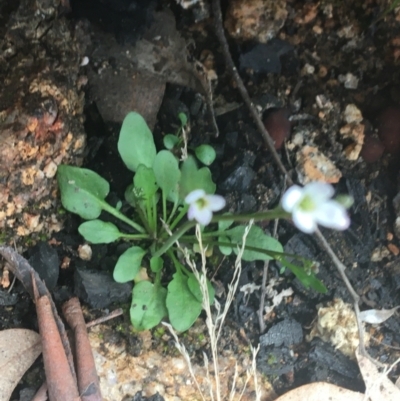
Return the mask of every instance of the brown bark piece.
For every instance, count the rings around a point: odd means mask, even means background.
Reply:
[[[29,265],[28,261],[12,249],[8,247],[0,246],[0,254],[5,258],[8,263],[8,267],[21,283],[34,300],[34,290],[32,284],[33,279],[39,295],[40,296],[46,295],[51,306],[53,317],[56,323],[58,331],[60,335],[64,349],[66,355],[69,363],[70,370],[74,373],[74,368],[71,350],[65,330],[64,325],[58,315],[57,310],[52,300],[49,292],[45,285],[41,280],[36,271]]]
[[[89,340],[87,333],[86,326],[78,298],[73,298],[63,304],[63,314],[69,325],[73,331],[75,347],[75,356],[79,393],[80,391],[82,401],[101,401],[102,399],[100,388],[99,381]]]
[[[84,49],[84,34],[78,26],[73,29],[65,19],[58,16],[60,0],[38,1],[22,0],[14,13],[9,16],[5,34],[0,41],[0,79],[2,86],[0,93],[0,228],[7,242],[15,241],[20,244],[28,234],[33,241],[41,232],[46,234],[60,230],[62,223],[56,213],[59,203],[56,196],[57,185],[55,176],[59,163],[78,164],[82,162],[85,139],[82,116],[84,100],[84,96],[79,86],[79,67]]]
[[[63,346],[53,314],[50,302],[47,296],[39,297],[34,279],[33,281],[34,297],[36,305],[39,329],[42,341],[42,351],[48,389],[48,393],[50,401],[76,401],[80,400],[76,381],[73,373],[70,368]]]

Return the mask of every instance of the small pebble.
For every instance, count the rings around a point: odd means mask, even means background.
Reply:
[[[289,138],[291,133],[291,123],[289,120],[290,113],[288,109],[284,108],[271,108],[266,111],[263,119],[264,125],[274,142],[277,150],[281,148],[285,140]]]
[[[385,148],[388,153],[395,154],[400,151],[400,107],[389,107],[380,114],[378,118],[379,123],[378,128],[378,134]]]
[[[370,135],[366,135],[364,139],[364,142],[360,155],[367,163],[372,163],[378,160],[382,157],[385,148],[382,142],[377,138]]]
[[[339,75],[338,80],[339,78],[339,82],[343,83],[345,88],[348,89],[357,89],[359,80],[357,77],[350,73],[348,73],[344,75]]]
[[[90,246],[91,245],[85,244],[81,245],[79,245],[78,250],[79,257],[83,260],[89,261],[92,257],[92,250]]]
[[[361,112],[357,107],[356,105],[352,104],[348,104],[345,109],[344,113],[343,114],[345,120],[347,124],[354,123],[360,123],[363,119],[362,113]]]
[[[398,256],[400,252],[399,248],[394,244],[393,243],[389,243],[388,245],[388,249],[390,250],[393,255]]]

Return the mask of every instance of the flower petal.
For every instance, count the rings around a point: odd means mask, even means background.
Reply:
[[[334,189],[332,185],[326,183],[320,182],[313,182],[306,184],[304,188],[303,189],[305,194],[309,195],[313,198],[315,203],[319,203],[327,200],[331,198],[334,194]]]
[[[294,210],[292,217],[293,222],[297,228],[305,233],[312,233],[316,230],[317,226],[317,225],[314,219],[313,213],[310,213],[304,212],[300,210]]]
[[[350,224],[350,219],[345,208],[337,202],[333,200],[324,203],[320,205],[317,209],[314,214],[316,221],[320,224],[326,227],[338,230],[344,230],[348,228]]]
[[[293,184],[284,194],[281,203],[284,210],[288,212],[292,212],[295,207],[301,199],[303,196],[303,190],[300,186],[294,185]]]
[[[197,211],[194,218],[199,223],[205,226],[209,224],[211,222],[212,218],[212,211],[207,208],[202,208]]]
[[[185,203],[190,204],[192,204],[202,198],[205,197],[206,194],[204,190],[202,189],[196,189],[189,193],[185,198]]]
[[[192,203],[189,208],[187,214],[189,220],[191,220],[195,219],[197,214],[199,213],[200,209],[197,204],[198,203]]]
[[[207,202],[207,208],[211,210],[212,211],[218,211],[224,208],[226,204],[225,198],[219,195],[207,195],[206,194],[205,199]]]

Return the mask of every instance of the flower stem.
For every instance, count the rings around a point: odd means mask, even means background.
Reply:
[[[170,225],[170,229],[173,230],[183,217],[186,213],[188,209],[188,205],[184,205],[178,215]]]
[[[127,234],[123,233],[125,234],[121,235],[121,238],[132,239],[132,240],[141,239],[150,239],[150,235],[148,234]]]
[[[259,212],[251,214],[225,215],[219,215],[213,217],[212,222],[225,221],[247,222],[251,219],[256,221],[267,220],[272,220],[278,218],[286,218],[291,215],[279,207],[276,208],[265,212]],[[185,232],[196,225],[196,221],[187,221],[171,236],[167,240],[159,250],[155,252],[154,257],[158,257],[165,253]]]

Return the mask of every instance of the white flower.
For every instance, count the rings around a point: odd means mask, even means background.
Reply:
[[[216,195],[207,195],[204,190],[200,189],[196,189],[188,194],[185,199],[185,202],[190,205],[188,211],[188,216],[189,220],[195,220],[199,223],[203,225],[208,225],[211,221],[213,212],[218,211],[225,207],[226,201],[222,196]]]
[[[337,201],[331,199],[334,193],[333,187],[329,184],[318,182],[312,182],[302,187],[295,185],[289,188],[282,197],[282,206],[284,210],[292,214],[292,219],[297,228],[306,233],[313,233],[317,228],[317,224],[330,228],[338,230],[344,230],[348,228],[350,224],[350,220],[345,207]]]

